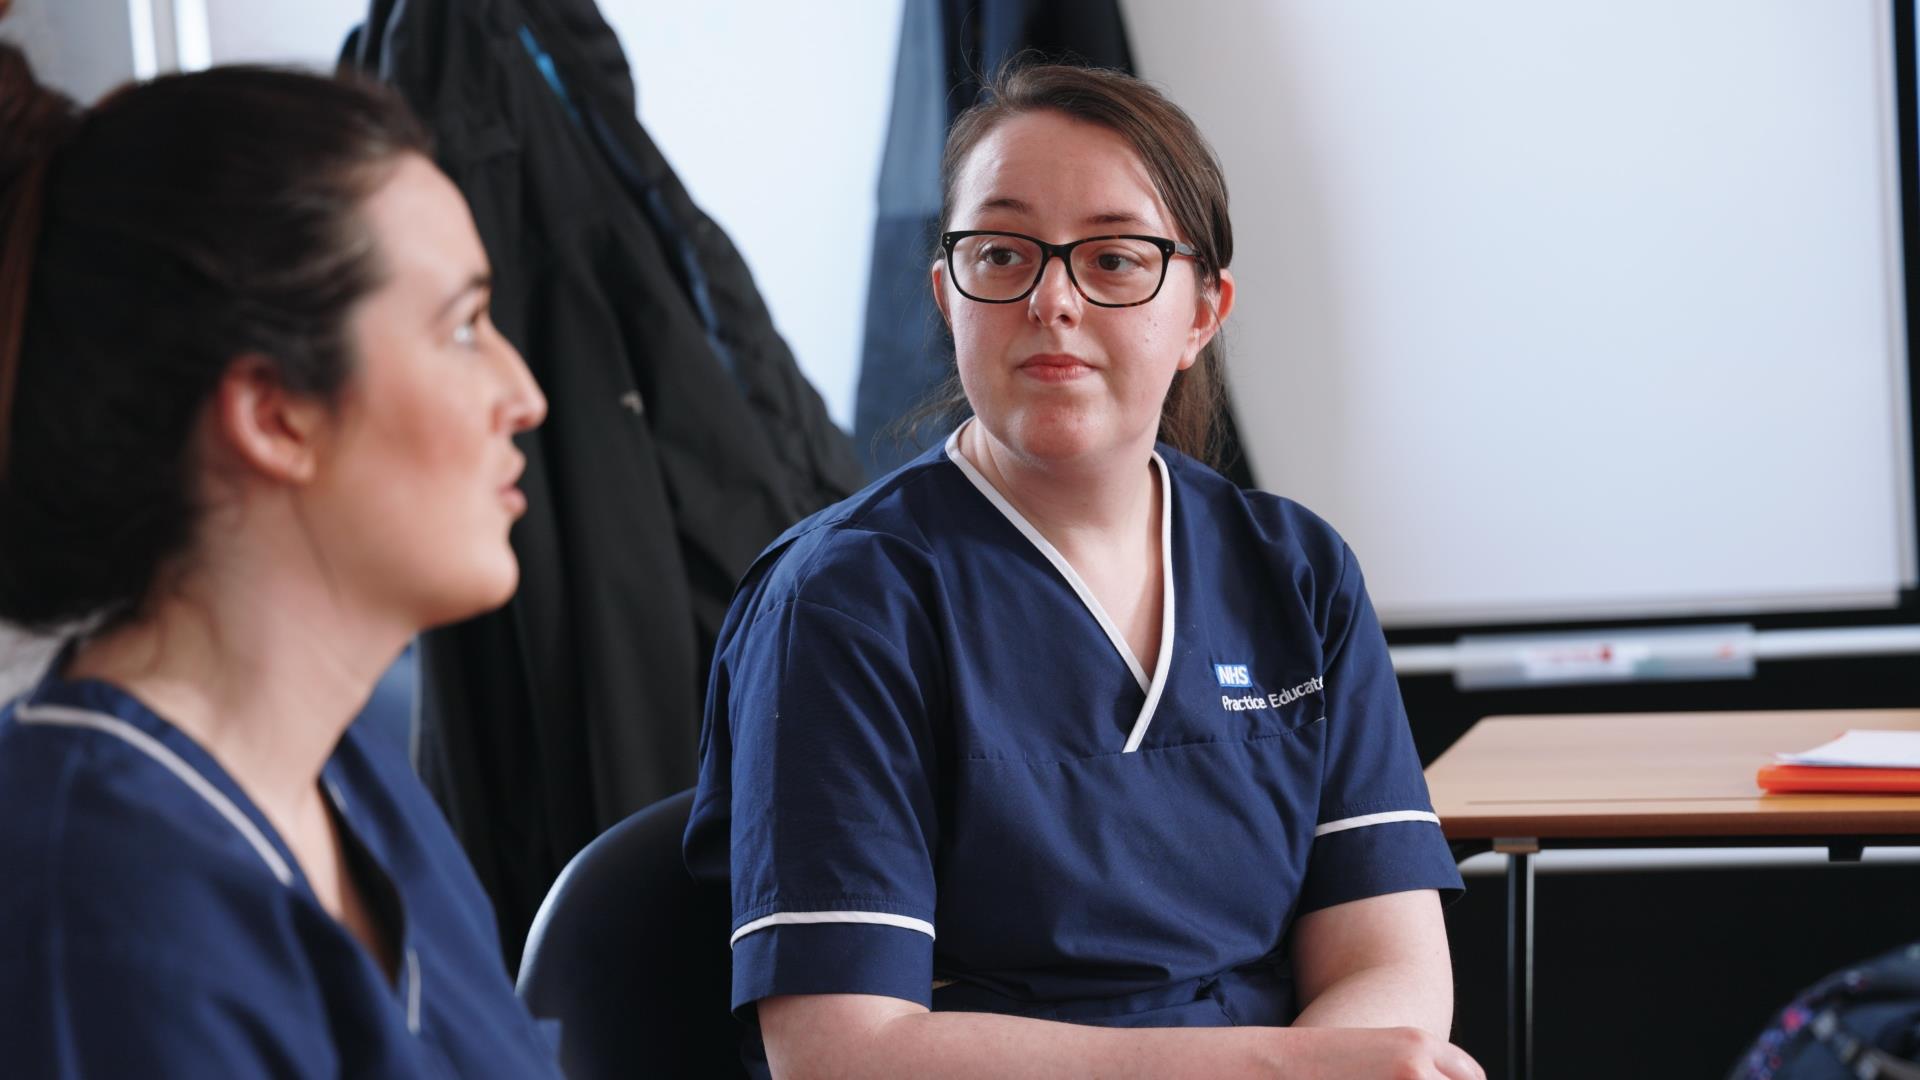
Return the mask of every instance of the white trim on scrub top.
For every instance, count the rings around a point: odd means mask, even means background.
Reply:
[[[292,869],[252,821],[226,796],[164,744],[123,720],[103,713],[54,705],[38,704],[21,706],[14,716],[20,723],[90,729],[120,738],[153,759],[180,779],[231,824],[256,851],[283,886],[292,887],[294,880]]]
[[[1430,822],[1439,826],[1440,820],[1436,814],[1424,811],[1389,811],[1341,819],[1316,826],[1313,836],[1318,837],[1347,830],[1392,822],[1413,821]]]
[[[1151,723],[1167,681],[1173,647],[1176,603],[1171,553],[1171,527],[1173,491],[1167,465],[1156,451],[1151,458],[1160,480],[1159,508],[1161,537],[1162,615],[1160,641],[1155,671],[1150,681],[1121,632],[1066,558],[989,482],[959,450],[959,436],[975,419],[970,418],[953,431],[945,445],[945,453],[976,488],[1054,566],[1101,627],[1147,696],[1123,748],[1124,754],[1137,751]]]
[[[923,920],[890,913],[855,911],[817,911],[813,912],[779,912],[748,922],[733,932],[729,940],[730,948],[746,935],[770,926],[800,924],[847,923],[874,925],[887,925],[921,932],[931,938],[935,937],[934,925]]]

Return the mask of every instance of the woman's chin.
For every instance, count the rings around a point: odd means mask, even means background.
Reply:
[[[520,575],[517,559],[509,551],[503,565],[495,570],[489,581],[481,611],[491,611],[505,605],[517,591]]]
[[[514,596],[519,582],[518,564],[509,551],[504,562],[478,571],[456,591],[450,590],[441,603],[435,604],[424,626],[437,627],[458,622],[494,611],[502,607]]]
[[[1113,441],[1112,434],[1098,418],[1078,409],[1048,409],[1031,411],[1017,418],[1010,432],[1010,448],[1020,455],[1036,461],[1060,463],[1072,462],[1100,452]]]

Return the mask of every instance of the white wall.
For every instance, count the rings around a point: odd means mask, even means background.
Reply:
[[[198,22],[207,45],[207,60],[211,63],[266,63],[287,64],[331,72],[346,34],[365,17],[369,4],[362,0],[174,0],[187,21]]]
[[[862,337],[877,183],[902,7],[900,0],[836,0],[830,7],[776,0],[730,0],[670,5],[636,0],[603,0],[602,8],[621,37],[635,71],[641,119],[699,204],[721,224],[743,253],[780,329],[837,423],[850,430]]]
[[[601,9],[625,47],[637,83],[640,118],[697,201],[726,230],[745,258],[780,330],[837,423],[850,428],[859,360],[877,180],[901,13],[901,0],[836,0],[829,18],[819,7],[776,0],[715,0],[706,3],[664,4],[642,0],[601,0]],[[347,31],[364,15],[366,3],[322,0],[264,6],[256,0],[205,0],[212,62],[277,61],[329,68]]]
[[[46,667],[57,647],[57,642],[50,639],[30,637],[0,623],[0,704],[28,687]]]
[[[19,45],[34,66],[39,82],[59,89],[84,104],[97,99],[102,93],[134,76],[134,37],[128,0],[15,0],[10,14],[0,24],[0,38]]]
[[[1141,2],[1127,7],[1141,73],[1164,84],[1217,143],[1232,188],[1239,301],[1228,348],[1243,431],[1262,485],[1301,499],[1340,527],[1361,557],[1383,620],[1405,624],[1881,606],[1913,575],[1898,217],[1887,6],[1877,0],[1590,0],[1407,4],[1389,0],[1214,0],[1207,11],[1232,34],[1194,34],[1191,9]]]

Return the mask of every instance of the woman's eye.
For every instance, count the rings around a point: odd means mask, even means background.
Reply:
[[[1128,271],[1139,268],[1142,264],[1130,255],[1117,252],[1104,252],[1097,255],[1095,260],[1097,268],[1102,271],[1112,273]]]
[[[473,348],[478,342],[480,322],[487,316],[483,310],[476,313],[456,327],[452,336],[452,341],[457,347],[466,348]]]
[[[1004,247],[982,249],[980,260],[990,266],[1000,268],[1016,265],[1021,261],[1019,253],[1015,249]]]

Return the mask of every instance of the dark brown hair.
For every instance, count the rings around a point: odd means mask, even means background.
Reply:
[[[223,374],[241,356],[263,357],[286,388],[332,402],[351,371],[349,311],[384,274],[358,209],[404,153],[426,150],[425,135],[398,99],[378,86],[271,69],[225,67],[121,88],[87,111],[37,83],[18,49],[0,46],[0,370],[0,618],[33,630],[53,630],[89,617],[121,618],[137,610],[165,562],[187,551],[202,515],[192,435]]]
[[[1217,285],[1233,254],[1226,182],[1216,155],[1189,116],[1149,83],[1115,70],[1016,61],[1002,68],[983,88],[980,100],[960,115],[949,130],[941,166],[942,204],[939,232],[949,229],[958,174],[976,145],[1004,121],[1036,111],[1052,111],[1111,130],[1125,139],[1139,156],[1181,239],[1199,252],[1195,260],[1203,289]],[[1216,467],[1219,463],[1225,401],[1224,344],[1217,332],[1190,368],[1175,375],[1162,409],[1158,438],[1185,453]],[[956,374],[951,374],[909,422],[957,420],[968,408]]]

